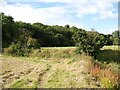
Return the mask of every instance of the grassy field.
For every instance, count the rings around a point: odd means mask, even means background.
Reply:
[[[2,62],[2,68],[0,71],[0,77],[2,77],[2,82],[0,82],[3,88],[4,87],[9,88],[7,87],[14,88],[102,88],[110,88],[115,86],[116,88],[118,85],[118,71],[119,69],[118,64],[120,52],[117,47],[118,46],[107,46],[102,48],[100,52],[96,53],[96,57],[95,58],[91,56],[83,54],[81,55],[75,54],[75,51],[76,47],[48,47],[43,48],[40,50],[34,50],[30,53],[30,57],[15,57],[3,55],[0,57]]]

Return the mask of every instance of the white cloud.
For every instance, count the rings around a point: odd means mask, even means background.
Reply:
[[[107,19],[112,18],[117,18],[117,11],[118,9],[113,6],[113,1],[114,1],[115,4],[115,0],[111,0],[108,2],[108,0],[106,2],[104,1],[95,1],[97,2],[94,1],[89,3],[89,2],[80,3],[76,4],[75,9],[76,7],[75,11],[78,17],[80,17],[78,16],[82,17],[86,15],[95,15],[93,18],[93,20],[105,19],[109,18]],[[117,5],[117,2],[116,3]]]
[[[5,6],[6,5],[6,1],[4,0],[0,0],[0,6],[1,8]]]
[[[45,24],[54,25],[64,25],[68,24],[72,26],[74,25],[75,26],[80,27],[85,29],[89,29],[83,25],[79,22],[75,22],[75,15],[80,18],[83,18],[87,16],[85,15],[93,15],[92,20],[95,20],[115,18],[117,17],[117,8],[114,8],[113,3],[114,2],[118,3],[118,0],[98,0],[100,1],[94,0],[90,0],[92,1],[86,0],[36,0],[36,1],[37,2],[54,3],[65,3],[65,5],[59,6],[54,6],[43,8],[34,8],[34,7],[30,5],[24,4],[19,3],[15,5],[8,5],[5,0],[0,0],[0,11],[1,13],[3,11],[6,15],[10,15],[14,17],[15,21],[23,21],[32,23],[36,22],[40,22]],[[20,2],[18,1],[27,2],[36,2],[34,1],[32,0],[14,0],[11,2]],[[73,16],[72,14],[74,13],[74,15]]]
[[[119,29],[117,28],[110,28],[110,30],[109,28],[107,32],[106,30],[106,34],[111,34],[115,31]]]
[[[72,26],[82,27],[83,26],[79,23],[76,23],[71,20],[71,16],[65,13],[67,13],[67,12],[65,8],[56,6],[52,7],[40,8],[34,8],[30,5],[26,5],[20,4],[19,3],[15,5],[7,5],[7,4],[2,7],[1,8],[0,12],[4,11],[3,12],[7,15],[10,15],[15,18],[13,19],[16,21],[22,21],[30,23],[40,22],[45,24],[52,25],[63,25],[63,26],[67,24],[71,25]]]
[[[51,3],[55,2],[64,3],[73,2],[73,0],[38,0],[36,1],[43,2]]]
[[[76,9],[75,13],[76,11],[78,18],[79,16],[82,17],[85,15],[91,14],[95,14],[97,12],[97,8],[92,6],[88,6],[90,5],[86,6],[83,7],[83,6],[76,7],[75,11]]]
[[[65,3],[70,3],[79,2],[77,3],[82,2],[99,2],[95,0],[88,1],[90,0],[38,0],[36,1],[43,2],[52,3],[56,2]],[[102,2],[118,2],[120,0],[99,0]]]
[[[117,17],[117,13],[114,14],[113,12],[109,11],[103,11],[101,12],[100,13],[100,19],[111,18]]]
[[[55,6],[51,7],[47,7],[45,10],[45,8],[35,9],[36,10],[40,12],[43,12],[43,14],[49,14],[46,16],[50,15],[50,17],[52,12],[52,17],[54,13],[55,14],[54,16],[56,17],[55,15],[57,14],[55,13],[59,13],[57,15],[58,18],[58,16],[63,15],[63,11],[62,13],[63,10],[65,14],[71,13],[75,13],[77,17],[83,18],[84,17],[86,16],[84,15],[95,15],[95,17],[93,17],[93,20],[105,19],[110,18],[116,18],[117,16],[117,8],[114,8],[112,3],[115,2],[119,1],[117,0],[100,0],[102,1],[91,0],[91,2],[88,1],[90,0],[75,0],[77,1],[73,0],[36,0],[39,2],[45,2],[49,3],[60,2],[58,3],[63,2],[67,4],[62,6],[56,7],[58,6],[54,7]],[[16,6],[14,6],[6,5],[6,10],[9,11],[10,11],[9,7],[11,8]],[[20,0],[13,0],[13,2],[22,1]],[[24,11],[27,11],[28,13],[27,9],[29,8],[24,8],[23,12]],[[23,7],[18,7],[17,5],[17,9],[19,9]],[[32,1],[31,2],[34,0],[30,0],[28,2]],[[14,12],[15,10],[14,11],[15,7],[12,11]],[[24,6],[26,7],[25,5],[21,5],[24,7]],[[32,8],[34,9],[33,6]],[[0,0],[2,1],[4,0]],[[24,0],[26,1],[28,0]]]
[[[22,21],[34,23],[32,22],[48,22],[49,20],[49,23],[53,19],[57,19],[62,18],[65,12],[63,8],[59,7],[44,8],[42,10],[41,8],[35,9],[30,6],[26,5],[18,5],[14,6],[10,5],[8,5],[4,7],[4,12],[7,14],[9,14],[13,16],[16,21],[22,20]]]

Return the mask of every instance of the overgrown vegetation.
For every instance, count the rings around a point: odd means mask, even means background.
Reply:
[[[79,53],[83,53],[83,52],[92,54],[92,53],[100,50],[100,48],[102,48],[105,44],[105,39],[103,35],[98,33],[99,32],[91,31],[87,32],[79,30],[78,30],[74,33],[73,38],[76,43],[78,47],[77,53],[78,52]]]
[[[7,56],[5,56],[3,61],[5,66],[1,67],[4,69],[1,75],[3,76],[3,86],[6,87],[10,87],[15,88],[20,87],[35,88],[44,87],[49,88],[54,87],[58,88],[65,87],[69,87],[73,88],[76,87],[81,88],[91,87],[114,88],[116,89],[120,86],[118,78],[118,76],[120,76],[118,72],[119,72],[120,67],[118,67],[119,63],[120,52],[117,47],[120,43],[119,31],[116,31],[111,34],[105,35],[95,31],[86,31],[83,29],[75,27],[70,27],[69,25],[61,26],[56,25],[56,26],[43,25],[42,23],[34,23],[32,24],[19,21],[20,22],[15,22],[11,16],[7,16],[2,13],[1,12],[2,17],[2,21],[3,35],[2,34],[3,41],[2,46],[4,54],[10,55],[13,56],[27,56],[28,58],[22,57],[23,61],[21,61],[20,57],[15,57],[14,61],[12,56],[11,58]],[[107,47],[101,48],[106,45],[117,45],[116,47],[114,46],[109,46],[109,49],[105,48]],[[78,54],[75,53],[75,47],[65,47],[67,46],[77,46],[77,50],[76,50]],[[18,59],[18,61],[15,60]],[[62,47],[65,46],[64,48]]]
[[[2,32],[3,44],[2,42],[3,51],[8,54],[20,56],[28,56],[28,55],[32,48],[33,49],[38,49],[41,47],[53,47],[73,46],[77,45],[78,47],[77,52],[80,53],[84,53],[82,52],[88,53],[92,53],[99,50],[99,49],[105,45],[120,45],[119,31],[116,31],[111,34],[106,35],[98,33],[99,32],[93,31],[86,31],[83,29],[72,26],[71,28],[69,25],[61,26],[57,26],[59,25],[53,26],[45,25],[41,23],[34,23],[32,24],[19,21],[20,22],[15,22],[13,18],[11,16],[7,16],[3,14],[5,13],[0,13],[0,14],[2,17],[2,22],[3,34]],[[9,48],[7,49],[3,50],[5,49],[3,48]]]
[[[110,46],[106,46],[104,47],[103,47],[101,51],[100,51],[95,54],[95,60],[89,62],[90,65],[89,65],[91,69],[90,68],[90,72],[93,78],[100,83],[101,87],[108,88],[112,88],[116,89],[120,87],[119,78],[119,74],[120,70],[119,63],[120,50],[117,48],[114,47],[116,46],[111,46],[111,49]]]

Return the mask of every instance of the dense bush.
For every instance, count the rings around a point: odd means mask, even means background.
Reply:
[[[116,30],[118,31],[114,31],[112,34],[113,38],[113,45],[120,45],[120,31]]]
[[[7,49],[6,47],[4,51],[7,55],[8,54],[15,56],[28,56],[31,50],[34,49],[38,48],[39,47],[40,49],[40,46],[37,41],[37,40],[31,37],[31,35],[27,30],[23,29],[24,30],[20,29],[19,32],[20,33],[17,37],[15,41],[10,45],[9,46]]]
[[[87,53],[91,53],[90,54],[96,51],[100,50],[100,48],[104,46],[105,42],[105,39],[103,35],[98,33],[99,32],[91,31],[87,32],[83,30],[78,30],[74,33],[73,37],[74,41],[75,41],[77,46],[78,46],[77,52],[79,53],[83,53],[83,52]]]
[[[7,54],[15,56],[28,56],[28,55],[30,51],[31,50],[25,47],[26,46],[21,46],[21,45],[17,43],[18,44],[13,44],[9,46],[9,47],[4,49],[4,52]]]

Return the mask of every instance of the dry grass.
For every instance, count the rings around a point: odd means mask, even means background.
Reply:
[[[118,72],[117,65],[119,65],[113,62],[108,64],[99,62],[99,61],[96,62],[93,57],[89,56],[90,55],[83,54],[79,55],[74,53],[75,49],[75,47],[65,48],[67,47],[61,48],[63,47],[59,48],[58,47],[56,48],[42,48],[42,50],[33,50],[33,51],[28,58],[26,57],[15,57],[2,55],[2,67],[0,77],[2,77],[3,80],[2,85],[3,83],[3,87],[20,88],[71,88],[91,88],[109,87],[113,86],[112,87],[118,83],[117,80],[118,76],[117,76],[116,72]],[[109,81],[114,83],[108,83]]]
[[[90,56],[82,55],[77,55],[77,54],[73,56],[74,50],[76,49],[72,50],[68,49],[59,50],[55,51],[57,50],[50,51],[51,55],[53,55],[48,58],[40,57],[28,57],[30,58],[22,57],[15,57],[3,56],[3,60],[2,61],[3,65],[2,74],[4,82],[3,81],[3,86],[6,87],[16,88],[20,87],[29,88],[36,88],[34,87],[40,88],[42,87],[47,88],[54,87],[59,88],[66,87],[93,87],[87,83],[89,82],[87,82],[90,77],[88,76],[87,63],[86,63],[90,58]],[[53,53],[53,52],[57,52],[54,54],[59,55],[54,57]],[[44,54],[47,52],[48,55],[48,51],[47,50]],[[69,57],[69,54],[72,55],[72,56]],[[61,54],[63,55],[60,55]]]

